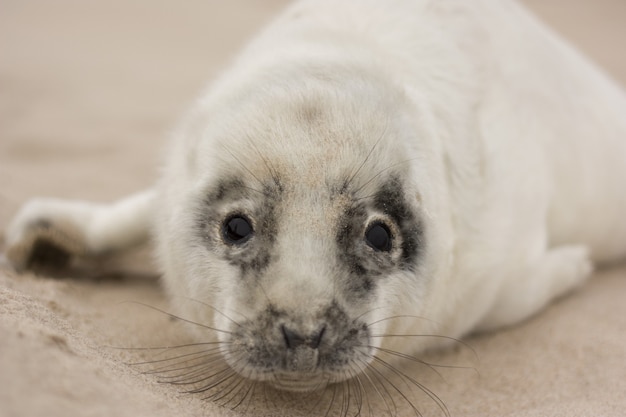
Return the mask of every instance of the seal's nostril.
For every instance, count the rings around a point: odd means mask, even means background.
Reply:
[[[304,343],[304,338],[294,332],[283,325],[281,328],[284,338],[286,347],[290,349],[294,349]]]
[[[285,343],[286,347],[289,349],[295,349],[300,346],[304,345],[309,347],[313,349],[317,349],[321,343],[324,334],[327,326],[323,326],[320,331],[312,334],[307,337],[304,337],[283,325],[282,324],[281,328]]]
[[[321,343],[324,334],[327,326],[323,326],[319,332],[315,335],[311,335],[313,336],[311,340],[311,342],[309,346],[315,349],[317,349]]]

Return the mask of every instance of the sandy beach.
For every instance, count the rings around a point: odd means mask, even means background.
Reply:
[[[109,202],[150,185],[155,179],[168,134],[205,85],[226,67],[244,43],[287,3],[281,0],[224,2],[192,0],[183,2],[135,0],[82,1],[72,0],[18,2],[1,0],[0,9],[0,235],[21,204],[35,195]],[[181,345],[191,342],[182,323],[151,307],[169,309],[149,254],[143,251],[115,264],[103,262],[95,268],[56,275],[13,272],[5,263],[0,265],[0,417],[133,416],[318,416],[327,412],[322,406],[311,411],[294,399],[268,393],[272,401],[245,401],[234,410],[203,399],[202,395],[183,394],[184,388],[159,382],[146,366],[131,363],[165,358],[167,350],[134,349]],[[626,398],[626,265],[598,271],[588,284],[521,325],[491,334],[472,336],[453,350],[424,356],[430,362],[463,367],[438,369],[439,375],[417,364],[407,364],[406,372],[416,376],[445,403],[452,416],[624,416]],[[582,50],[624,86],[626,82],[626,2],[622,0],[526,0],[526,4],[559,33]],[[419,393],[416,402],[425,415],[442,415],[435,402]],[[406,403],[398,401],[397,416],[415,415]]]

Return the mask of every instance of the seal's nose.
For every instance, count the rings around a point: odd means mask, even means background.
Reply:
[[[322,326],[320,330],[311,334],[307,336],[303,336],[292,330],[283,325],[282,324],[281,328],[284,338],[285,344],[288,349],[295,349],[301,346],[307,346],[313,349],[317,349],[321,343],[326,327],[327,326]]]

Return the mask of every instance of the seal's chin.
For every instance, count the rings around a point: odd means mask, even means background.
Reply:
[[[274,373],[274,378],[268,381],[274,388],[281,390],[295,392],[309,392],[319,390],[324,388],[331,382],[330,377],[322,372],[314,372],[278,372]]]

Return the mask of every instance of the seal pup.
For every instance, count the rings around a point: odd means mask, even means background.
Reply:
[[[511,0],[452,1],[314,1],[297,2],[254,40],[229,70],[207,90],[175,134],[160,180],[155,188],[111,205],[43,199],[26,204],[7,230],[8,258],[20,269],[49,256],[61,261],[122,251],[154,235],[167,291],[199,302],[172,301],[182,310],[181,316],[215,329],[225,361],[241,376],[288,390],[309,391],[367,373],[381,351],[410,354],[440,345],[448,339],[428,335],[459,337],[471,331],[507,326],[529,317],[553,299],[580,285],[590,273],[592,261],[607,262],[623,257],[626,251],[626,195],[623,183],[626,172],[626,101],[620,89]],[[425,335],[421,337],[379,337],[392,334]],[[199,340],[205,340],[207,329],[197,327]]]

